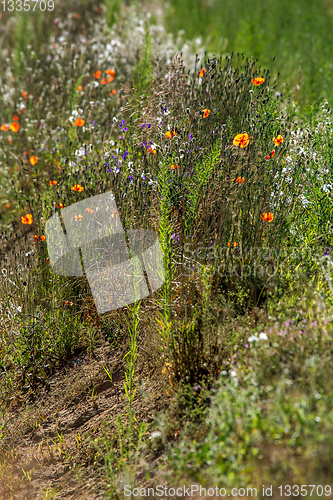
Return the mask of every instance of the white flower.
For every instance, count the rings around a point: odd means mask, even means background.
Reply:
[[[253,335],[249,337],[248,340],[249,342],[258,341],[259,339],[257,336]]]
[[[263,340],[268,340],[267,334],[263,332],[259,334],[259,338]]]
[[[154,431],[150,434],[152,435],[148,438],[150,439],[154,439],[162,436],[162,433],[159,431]]]
[[[22,311],[22,307],[20,306],[18,306],[17,309],[21,314]]]

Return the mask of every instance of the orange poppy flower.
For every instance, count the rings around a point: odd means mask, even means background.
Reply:
[[[7,141],[10,143],[12,143],[12,139],[11,138],[7,138]]]
[[[118,218],[118,214],[116,209],[114,209],[111,214],[111,217],[114,218]]]
[[[83,187],[78,184],[76,184],[70,188],[72,189],[70,190],[75,191],[81,192],[85,189]]]
[[[84,126],[85,120],[80,118],[79,118],[74,122],[74,126],[77,127],[77,126],[82,127]]]
[[[238,246],[238,243],[237,242],[233,242],[232,246],[234,247]],[[231,243],[228,243],[227,246],[230,247],[231,245]]]
[[[58,206],[56,203],[56,207],[57,207],[61,209],[65,208],[63,207],[65,206],[61,203],[60,202]]]
[[[17,122],[13,122],[9,127],[10,130],[16,133],[19,130],[20,126]]]
[[[36,243],[38,241],[39,237],[38,235],[34,235],[34,242]]]
[[[273,214],[270,212],[268,213],[263,213],[261,217],[262,217],[262,220],[269,222],[271,222],[274,218]]]
[[[147,150],[153,153],[153,155],[156,155],[156,149],[154,149],[151,147]]]
[[[111,76],[114,77],[115,75],[115,70],[113,69],[109,69],[105,71],[106,74]]]
[[[7,203],[5,206],[5,208],[9,208],[11,206]]]
[[[30,159],[30,161],[31,165],[35,166],[33,165],[37,164],[38,160],[36,156],[32,156]]]
[[[67,300],[65,303],[66,305],[73,306],[73,302]]]
[[[97,70],[93,75],[96,79],[100,79],[101,75],[101,71],[99,70]]]
[[[199,73],[199,77],[203,78],[201,77],[203,77],[205,72],[207,71],[206,68],[203,68]]]
[[[245,178],[243,177],[239,177],[241,176],[237,177],[238,178],[234,179],[236,183],[241,184],[245,181]]]
[[[172,132],[170,131],[168,131],[165,133],[166,137],[171,138],[172,138]]]
[[[176,170],[180,167],[176,164],[174,164],[170,166],[170,169]]]
[[[49,184],[52,185],[56,185],[57,183],[57,181],[55,180],[51,181],[53,180],[49,180]]]
[[[113,76],[109,76],[107,79],[107,83],[111,83],[114,79],[114,77]]]
[[[265,79],[261,77],[258,77],[251,80],[251,82],[255,85],[257,86],[261,84],[265,81]]]
[[[83,217],[82,215],[75,215],[74,217],[75,221],[82,221]]]
[[[245,148],[249,143],[249,137],[247,133],[242,133],[244,134],[237,134],[234,139],[233,142],[233,144],[240,147],[241,148]]]
[[[101,84],[104,85],[108,82],[107,81],[106,78],[103,77],[100,81]]]
[[[45,241],[46,240],[46,236],[45,235],[41,235],[40,238],[41,241]]]
[[[273,139],[273,141],[275,146],[279,146],[283,141],[283,137],[280,135],[279,135]]]
[[[177,134],[176,130],[173,130],[173,136],[176,136]]]
[[[78,86],[78,91],[82,91],[83,89],[81,85]]]
[[[114,89],[109,93],[110,97],[111,95],[115,95],[116,93],[116,89]]]
[[[88,208],[86,208],[85,211],[89,213],[94,213],[94,211],[92,209]]]
[[[8,126],[6,124],[2,124],[0,128],[2,132],[3,131],[8,131]]]
[[[27,95],[27,91],[23,91],[22,94],[21,94],[24,99],[26,99]]]
[[[202,112],[204,113],[203,116],[205,118],[207,118],[209,115],[211,111],[210,110],[206,108],[207,109],[203,109]]]
[[[24,216],[21,217],[21,221],[23,224],[27,224],[31,225],[33,223],[33,219],[31,214],[26,214],[25,218]]]
[[[272,150],[272,152],[266,156],[266,160],[268,160],[272,158],[273,158],[273,157],[275,154],[275,150]]]
[[[12,120],[18,122],[19,120],[19,116],[17,115],[13,115]]]

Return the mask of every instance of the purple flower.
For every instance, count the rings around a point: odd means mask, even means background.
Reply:
[[[125,132],[129,130],[128,129],[127,127],[123,127],[125,128],[121,128],[123,129],[121,130]]]
[[[329,247],[326,247],[326,249],[324,255],[327,256],[329,255]]]
[[[124,159],[128,156],[129,152],[128,154],[128,150],[126,150],[126,151],[122,157]]]
[[[197,391],[199,390],[199,386],[194,386],[194,390]]]
[[[148,124],[147,127],[150,128],[151,128],[151,124]]]
[[[121,135],[120,140],[124,140],[124,136],[122,136]]]
[[[192,132],[191,134],[190,132],[189,140],[191,141],[193,136]]]
[[[143,125],[142,123],[142,127],[145,128],[146,124],[145,122]]]
[[[96,121],[94,120],[92,120],[93,126],[96,127],[97,125]]]

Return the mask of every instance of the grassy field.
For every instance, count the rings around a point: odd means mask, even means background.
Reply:
[[[200,498],[196,488],[207,488],[203,498],[256,496],[264,499],[263,485],[273,488],[266,496],[332,497],[333,415],[332,382],[333,295],[331,266],[332,242],[333,137],[330,53],[333,7],[329,2],[261,2],[171,0],[168,4],[112,1],[60,2],[32,12],[2,11],[0,26],[0,256],[0,499],[35,499],[174,498],[176,488],[190,488],[191,498]],[[160,240],[164,285],[134,303],[99,314],[88,273],[72,276],[54,273],[47,222],[53,215],[63,222],[69,206],[112,190],[117,208],[113,215],[127,232],[134,229],[153,230]],[[79,233],[96,215],[81,205],[70,224]]]

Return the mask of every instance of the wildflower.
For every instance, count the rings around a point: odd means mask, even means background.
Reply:
[[[17,115],[13,115],[12,120],[18,122],[19,120],[19,116]]]
[[[268,160],[272,158],[273,158],[273,157],[275,154],[275,150],[272,150],[272,152],[266,156],[266,160]]]
[[[7,140],[9,143],[12,143],[12,139],[8,137]]]
[[[106,74],[111,76],[114,77],[115,75],[115,70],[113,69],[109,69],[105,71]]]
[[[38,160],[36,156],[32,156],[30,159],[30,161],[31,165],[35,166],[33,165],[37,164]]]
[[[74,122],[74,126],[77,127],[77,126],[82,127],[84,126],[85,120],[80,118],[79,118]]]
[[[325,251],[324,255],[327,256],[329,255],[329,247],[327,246],[325,250]]]
[[[20,126],[17,122],[13,122],[9,127],[9,128],[11,131],[16,133],[19,130]]]
[[[279,135],[273,139],[273,141],[275,146],[279,146],[283,141],[283,137],[280,135]]]
[[[203,77],[205,72],[207,71],[206,68],[202,68],[202,69],[199,73],[199,77],[203,78],[201,77]]]
[[[86,208],[85,211],[89,213],[94,213],[94,210],[90,209],[91,208]]]
[[[57,183],[57,181],[55,180],[51,180],[53,181],[49,180],[49,184],[52,185],[56,185]]]
[[[100,81],[101,84],[104,85],[108,82],[107,81],[106,78],[103,77]]]
[[[96,79],[100,79],[101,75],[101,71],[99,70],[97,70],[93,75]]]
[[[114,79],[114,77],[113,76],[109,76],[107,79],[107,83],[111,83]]]
[[[151,147],[147,150],[153,153],[153,155],[156,155],[156,149],[154,149]]]
[[[11,206],[7,203],[6,205],[5,205],[6,210],[7,209]]]
[[[176,164],[174,164],[170,166],[171,169],[176,170],[180,167]]]
[[[261,77],[258,77],[251,80],[251,82],[255,85],[257,86],[261,84],[265,81],[265,79]]]
[[[112,95],[116,95],[116,89],[114,89],[109,93],[110,97]]]
[[[232,246],[234,247],[238,246],[238,243],[237,242],[233,242]],[[230,247],[231,245],[231,243],[228,243],[227,246]]]
[[[72,189],[70,190],[75,191],[82,192],[84,189],[81,185],[77,184],[76,184],[70,188]]]
[[[65,305],[73,306],[73,302],[67,300],[65,303]]]
[[[81,85],[78,86],[78,91],[82,91],[83,89]]]
[[[80,14],[79,13],[75,13],[73,17],[77,19],[81,18],[80,17]]]
[[[6,124],[2,124],[0,128],[2,132],[3,131],[8,131],[8,126]]]
[[[127,149],[122,157],[122,159],[125,159],[128,155],[129,154],[128,151]]]
[[[25,218],[24,216],[21,217],[21,221],[24,225],[25,224],[31,225],[33,223],[33,219],[31,214],[26,214]]]
[[[243,177],[239,177],[241,176],[237,177],[236,179],[233,179],[236,183],[241,184],[244,182],[245,182],[245,178]]]
[[[65,206],[61,203],[60,202],[58,206],[56,203],[56,207],[57,207],[61,209],[65,208],[63,207]]]
[[[176,130],[173,130],[173,136],[176,136],[177,134]]]
[[[271,222],[274,218],[273,214],[270,212],[268,213],[263,213],[261,217],[262,217],[262,220],[269,222]]]
[[[241,134],[237,134],[234,139],[233,142],[233,144],[240,147],[241,148],[245,148],[249,143],[249,136],[247,133],[243,133]]]
[[[171,138],[172,138],[172,132],[170,131],[168,131],[165,133],[166,137]]]
[[[203,118],[207,118],[209,116],[210,112],[210,110],[206,108],[201,111],[205,114],[203,114]]]
[[[23,91],[22,94],[21,94],[24,99],[26,99],[27,95],[27,91]]]
[[[75,221],[82,221],[83,217],[82,215],[75,215],[74,217]]]

